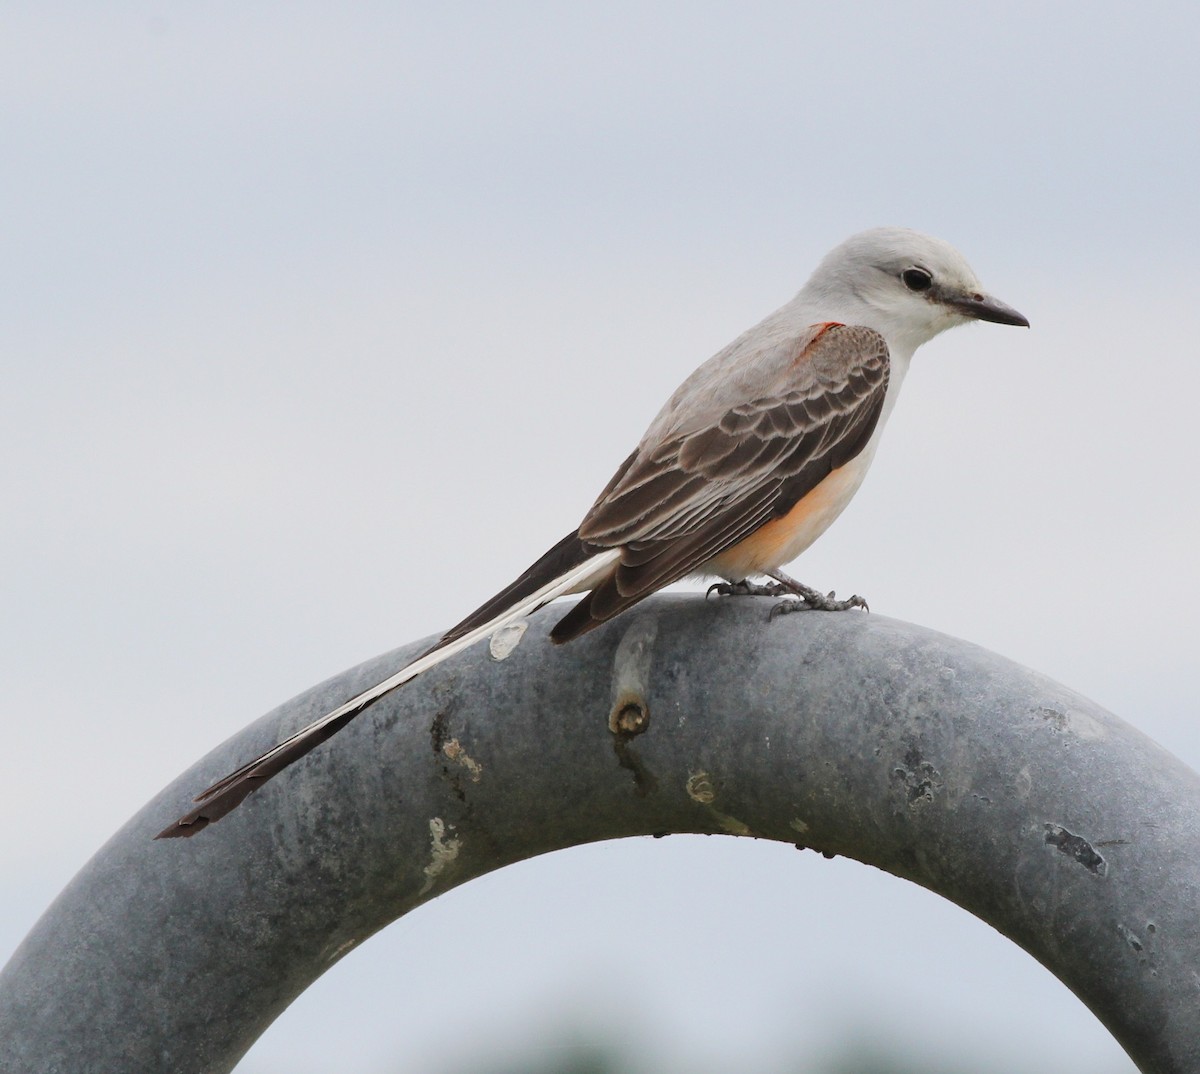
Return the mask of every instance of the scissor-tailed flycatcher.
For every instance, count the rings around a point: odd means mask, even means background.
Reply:
[[[902,228],[881,228],[855,235],[829,254],[796,297],[699,367],[673,394],[580,524],[515,581],[448,632],[423,656],[211,786],[195,799],[201,804],[158,836],[190,836],[236,807],[254,789],[328,738],[380,697],[470,645],[564,594],[587,593],[552,628],[554,642],[569,642],[665,586],[687,576],[719,577],[743,590],[797,595],[807,606],[830,611],[865,605],[858,596],[838,602],[794,581],[778,569],[804,551],[840,514],[863,480],[915,349],[946,329],[974,319],[1028,327],[1022,314],[986,294],[960,253],[943,241]],[[771,577],[776,585],[758,588],[747,582],[753,576]]]

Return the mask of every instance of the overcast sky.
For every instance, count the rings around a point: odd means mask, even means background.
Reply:
[[[866,594],[873,610],[964,637],[1047,673],[1109,707],[1200,768],[1195,645],[1200,521],[1195,424],[1200,163],[1195,4],[525,4],[521,5],[4,4],[0,42],[0,504],[0,694],[6,741],[0,768],[0,961],[107,835],[199,756],[274,705],[344,667],[454,622],[575,524],[671,390],[695,365],[793,294],[828,247],[868,225],[913,225],[957,244],[990,290],[1031,318],[1030,332],[984,324],[946,334],[919,353],[867,484],[841,520],[794,568],[810,584]],[[759,842],[686,838],[588,847],[515,867],[447,894],[342,960],[274,1025],[239,1070],[455,1073],[480,1050],[517,1044],[564,1020],[602,1028],[616,996],[639,995],[631,1030],[667,1069],[772,1071],[793,1050],[866,1034],[931,1060],[984,1054],[1000,1070],[1129,1072],[1133,1067],[1084,1007],[1028,956],[955,907],[885,874]],[[614,937],[607,904],[616,889],[646,909]],[[452,922],[464,955],[450,966],[434,937]]]

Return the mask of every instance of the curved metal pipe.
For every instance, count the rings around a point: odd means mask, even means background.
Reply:
[[[457,884],[526,857],[605,838],[683,832],[753,835],[856,858],[934,890],[996,927],[1049,968],[1094,1011],[1144,1072],[1200,1070],[1200,777],[1143,735],[1072,691],[973,645],[876,615],[803,613],[768,621],[767,601],[658,597],[564,650],[545,641],[554,608],[447,663],[387,697],[326,746],[258,792],[234,814],[190,840],[151,841],[208,781],[404,662],[419,644],[368,662],[284,704],[212,752],[153,800],[102,848],[48,910],[0,975],[0,1035],[9,1069],[31,1072],[217,1072],[229,1070],[286,1005],[342,955],[405,912]]]

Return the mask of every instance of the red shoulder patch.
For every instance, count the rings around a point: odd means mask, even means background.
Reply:
[[[837,327],[844,327],[844,323],[840,322],[827,321],[814,324],[812,327],[819,330],[814,337],[814,341],[831,329]]]
[[[826,321],[828,322],[819,322],[810,326],[814,333],[812,337],[805,345],[803,349],[797,357],[797,360],[805,358],[813,347],[819,342],[824,335],[832,329],[845,326],[840,322]]]

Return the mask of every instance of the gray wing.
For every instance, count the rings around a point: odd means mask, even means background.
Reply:
[[[622,556],[613,575],[584,598],[554,627],[554,640],[567,641],[612,617],[657,590],[688,575],[771,520],[785,514],[833,470],[847,463],[865,448],[878,422],[888,384],[889,356],[883,336],[862,326],[832,325],[818,333],[796,357],[789,386],[729,408],[710,423],[650,444],[644,443],[593,506],[579,528],[579,537],[592,548],[621,547]]]

